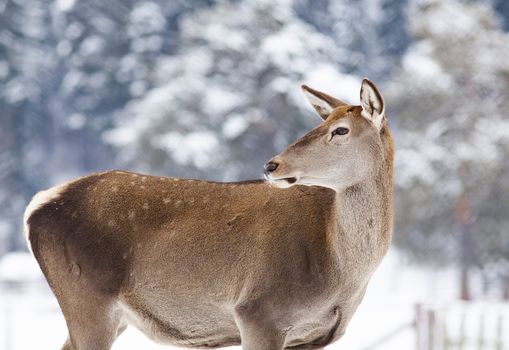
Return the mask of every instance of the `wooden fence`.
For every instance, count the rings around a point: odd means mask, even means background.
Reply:
[[[415,321],[414,325],[416,333],[416,350],[509,350],[509,303],[493,303],[460,302],[447,305],[419,304],[415,306]]]

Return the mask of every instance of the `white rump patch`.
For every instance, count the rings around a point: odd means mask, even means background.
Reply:
[[[29,237],[30,236],[29,229],[28,220],[33,212],[50,202],[54,201],[59,198],[60,194],[68,187],[68,183],[53,187],[47,190],[36,193],[26,208],[24,214],[24,235],[27,242],[28,248],[32,251],[30,242]]]

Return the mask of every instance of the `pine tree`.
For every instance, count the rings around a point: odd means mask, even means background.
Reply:
[[[361,76],[366,76],[378,81],[386,79],[392,68],[396,66],[409,43],[410,39],[407,32],[407,16],[408,0],[345,0],[341,1],[325,0],[295,0],[294,7],[298,16],[322,33],[333,39],[336,47],[341,54],[338,58],[339,65],[347,72]]]
[[[469,298],[468,278],[472,269],[477,269],[487,277],[496,277],[493,281],[507,285],[509,248],[506,242],[509,206],[499,193],[507,186],[507,176],[502,176],[507,169],[506,159],[509,152],[509,121],[507,117],[509,86],[509,64],[505,58],[509,52],[509,36],[500,30],[492,9],[485,5],[448,0],[423,2],[413,10],[411,25],[415,41],[404,56],[402,69],[393,78],[391,91],[388,97],[394,108],[398,130],[397,184],[396,231],[397,243],[419,258],[439,262],[457,261],[462,272],[462,298]]]
[[[320,81],[330,93],[346,91],[357,99],[359,80],[338,73],[336,57],[340,57],[333,41],[296,17],[289,1],[228,2],[223,1],[183,19],[180,24],[180,49],[176,55],[163,58],[158,63],[159,69],[155,72],[158,82],[155,88],[127,107],[126,114],[118,117],[116,131],[109,133],[109,139],[119,147],[123,161],[142,170],[150,169],[158,173],[177,176],[192,176],[210,179],[234,179],[260,176],[263,164],[305,129],[313,125],[313,118],[300,116],[310,110],[299,90],[299,83]],[[351,88],[351,81],[355,81],[355,87]]]
[[[177,28],[174,23],[182,14],[210,4],[209,0],[179,1],[131,1],[112,0],[101,2],[8,0],[0,5],[0,201],[10,204],[0,207],[0,251],[25,247],[21,233],[21,219],[24,207],[35,192],[73,177],[95,171],[115,167],[111,146],[103,140],[102,133],[112,125],[113,115],[122,109],[130,99],[138,97],[152,86],[154,66],[160,54],[170,54],[178,45]]]
[[[50,39],[47,30],[50,19],[47,9],[50,1],[40,1],[33,3],[14,1],[7,1],[1,4],[0,19],[0,83],[0,202],[4,204],[0,209],[0,252],[18,247],[21,239],[21,214],[26,203],[26,197],[34,191],[34,179],[38,176],[44,176],[45,172],[41,170],[35,152],[40,151],[44,137],[46,116],[40,114],[42,104],[41,93],[45,88],[44,79],[49,62]]]

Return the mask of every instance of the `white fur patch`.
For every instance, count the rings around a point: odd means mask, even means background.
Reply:
[[[29,229],[28,220],[32,214],[32,213],[46,204],[59,198],[60,194],[68,187],[68,183],[66,183],[61,185],[53,187],[47,190],[36,193],[26,208],[24,214],[24,235],[27,242],[28,248],[32,251],[30,242],[29,238],[30,234]]]

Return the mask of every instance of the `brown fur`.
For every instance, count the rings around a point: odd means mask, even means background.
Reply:
[[[219,183],[196,180],[149,176],[120,171],[95,174],[70,182],[58,191],[52,199],[41,204],[28,214],[27,223],[32,250],[59,302],[68,325],[70,336],[63,349],[88,350],[107,350],[127,324],[133,324],[154,340],[185,347],[216,347],[240,344],[246,349],[318,349],[340,338],[363,296],[369,279],[388,248],[392,227],[392,139],[386,122],[377,137],[383,147],[372,149],[383,160],[369,179],[339,191],[323,187],[297,185],[283,190],[261,181],[241,183]],[[354,126],[352,137],[373,137],[372,125],[360,115],[360,107],[341,106],[317,128],[285,151],[281,156],[312,146],[328,127],[340,118],[350,118]]]

